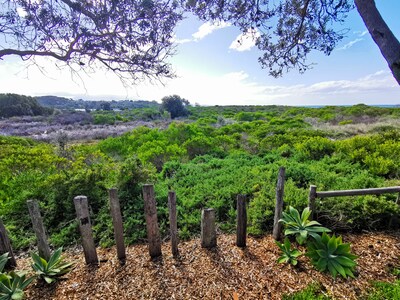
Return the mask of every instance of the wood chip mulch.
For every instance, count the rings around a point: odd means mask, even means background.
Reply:
[[[390,272],[391,268],[400,265],[400,232],[395,233],[366,233],[359,235],[344,234],[343,241],[352,243],[352,252],[359,256],[356,270],[357,278],[346,280],[338,277],[335,281],[329,274],[322,274],[313,268],[307,257],[301,257],[298,267],[275,263],[279,256],[279,250],[271,236],[257,239],[248,237],[246,249],[235,247],[235,235],[218,235],[218,248],[211,250],[201,249],[199,239],[179,243],[180,259],[174,259],[171,255],[169,243],[164,243],[162,247],[163,257],[157,260],[150,260],[146,244],[127,247],[127,259],[125,265],[121,265],[116,257],[115,248],[107,249],[98,249],[100,263],[98,267],[89,267],[85,265],[82,251],[70,250],[65,253],[66,260],[76,262],[75,267],[64,279],[50,286],[39,282],[31,284],[26,291],[26,299],[60,299],[105,299],[109,300],[138,299],[281,299],[282,295],[303,289],[312,282],[320,282],[323,292],[335,299],[359,299],[371,286],[371,281],[393,281],[397,278]],[[20,268],[29,269],[30,260],[26,258],[18,261]]]

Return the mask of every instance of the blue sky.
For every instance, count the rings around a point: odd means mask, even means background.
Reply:
[[[317,64],[303,75],[293,71],[277,79],[269,76],[258,64],[257,59],[260,53],[252,44],[251,40],[245,41],[240,49],[235,42],[240,34],[239,30],[228,24],[213,24],[201,22],[192,17],[182,21],[176,32],[177,54],[170,60],[179,78],[165,81],[163,85],[147,83],[128,88],[124,87],[112,73],[97,72],[92,74],[73,75],[68,69],[57,69],[55,62],[48,59],[39,59],[38,63],[43,67],[41,70],[15,57],[0,61],[0,93],[10,92],[34,96],[51,94],[72,98],[117,100],[122,99],[131,99],[160,100],[163,96],[177,94],[187,99],[192,103],[198,103],[202,105],[267,105],[272,104],[295,105],[337,105],[362,103],[369,104],[400,104],[400,87],[393,78],[378,48],[372,40],[356,10],[352,10],[342,28],[349,28],[347,35],[329,57],[316,52],[309,56],[309,61]],[[400,39],[400,19],[398,15],[400,8],[400,0],[376,0],[378,8],[395,35]]]

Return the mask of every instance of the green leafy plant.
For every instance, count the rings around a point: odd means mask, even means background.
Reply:
[[[358,257],[350,253],[350,244],[342,242],[342,237],[340,236],[336,237],[335,235],[331,236],[324,232],[321,236],[317,235],[313,241],[309,241],[307,248],[306,256],[310,257],[312,264],[321,272],[328,270],[335,279],[338,273],[345,278],[350,277],[354,278],[353,272],[356,265],[355,259]]]
[[[285,231],[285,235],[296,235],[296,241],[301,245],[306,241],[309,235],[316,239],[319,236],[318,233],[325,232],[330,232],[329,228],[322,227],[321,224],[316,221],[310,221],[309,218],[311,211],[308,207],[305,208],[300,216],[299,211],[291,206],[289,208],[289,213],[283,211],[283,217],[278,221],[283,223],[286,229]]]
[[[6,274],[4,273],[0,273],[0,300],[20,300],[24,298],[24,294],[23,290],[36,278],[34,277],[30,277],[26,278],[26,273],[18,273],[13,271]]]
[[[278,258],[277,262],[280,263],[288,263],[293,265],[297,265],[298,262],[297,257],[298,257],[303,254],[297,249],[291,249],[291,245],[289,239],[286,237],[283,244],[278,241],[275,241],[276,244],[280,249],[282,251],[282,255]]]
[[[31,254],[33,261],[32,267],[39,276],[40,278],[44,279],[47,283],[51,283],[55,281],[59,277],[69,272],[73,264],[72,262],[64,262],[61,256],[62,251],[62,247],[60,247],[52,254],[48,261],[38,255],[39,254],[33,253]]]

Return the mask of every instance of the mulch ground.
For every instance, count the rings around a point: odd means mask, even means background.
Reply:
[[[165,242],[162,247],[163,257],[157,260],[150,260],[146,244],[127,247],[127,262],[121,266],[116,256],[115,248],[105,249],[98,249],[100,263],[98,267],[85,266],[83,254],[79,249],[69,250],[64,254],[67,260],[76,262],[75,267],[64,279],[51,286],[37,282],[30,285],[26,292],[26,299],[105,299],[109,300],[138,299],[281,299],[282,295],[303,289],[312,282],[319,282],[326,294],[336,299],[359,299],[371,286],[371,281],[393,281],[397,278],[389,271],[400,264],[400,232],[396,233],[366,233],[359,235],[343,235],[344,241],[352,243],[352,252],[359,256],[356,271],[358,275],[356,279],[334,279],[328,274],[322,274],[313,268],[307,257],[301,257],[298,267],[275,263],[279,256],[279,251],[271,236],[257,239],[249,237],[247,241],[247,248],[243,249],[235,247],[235,235],[218,235],[218,248],[211,250],[201,249],[199,238],[179,244],[180,258],[175,260],[171,254],[169,244]],[[23,258],[18,261],[20,268],[29,269],[30,259]]]

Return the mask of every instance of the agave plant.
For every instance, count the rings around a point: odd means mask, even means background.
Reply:
[[[20,300],[24,298],[24,294],[23,290],[36,278],[32,277],[26,278],[26,273],[18,273],[13,271],[6,274],[2,273],[0,275],[0,300]]]
[[[62,251],[62,247],[58,248],[51,256],[48,261],[41,257],[37,254],[33,253],[31,254],[33,261],[32,267],[36,272],[40,278],[44,279],[47,283],[51,283],[55,281],[59,277],[67,273],[71,270],[73,263],[71,262],[64,262],[61,256]]]
[[[283,244],[278,241],[275,241],[275,242],[282,252],[282,255],[278,258],[277,262],[280,263],[288,263],[293,265],[297,265],[298,262],[297,257],[298,257],[303,253],[296,249],[291,250],[291,245],[289,239],[286,237]]]
[[[289,208],[289,212],[283,212],[282,217],[283,218],[278,221],[283,223],[286,229],[284,233],[287,235],[296,235],[296,241],[301,245],[306,241],[309,235],[314,238],[318,237],[320,232],[331,232],[328,228],[321,226],[321,224],[316,221],[310,221],[309,218],[312,211],[307,207],[305,208],[300,216],[299,211],[291,206]]]
[[[320,271],[324,271],[328,270],[335,279],[338,273],[345,278],[350,277],[354,278],[353,272],[357,262],[353,261],[358,257],[355,255],[350,253],[350,244],[342,242],[342,236],[334,237],[336,235],[330,236],[324,232],[324,233],[308,243],[306,256],[310,257],[313,265]]]

